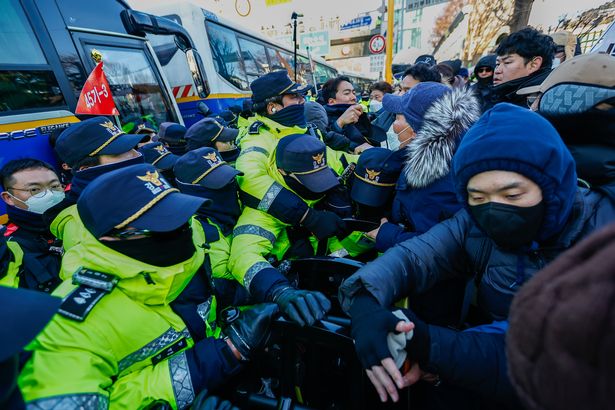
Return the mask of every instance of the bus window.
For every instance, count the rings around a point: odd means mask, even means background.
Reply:
[[[292,54],[286,52],[279,49],[268,49],[270,59],[271,63],[271,71],[286,69],[291,77],[292,79],[294,70],[294,60]]]
[[[264,45],[253,42],[248,39],[239,37],[238,39],[243,59],[245,69],[248,76],[248,81],[251,82],[262,74],[269,72],[269,65]]]
[[[120,119],[123,124],[136,121],[146,116],[151,117],[157,126],[163,122],[175,121],[170,115],[171,109],[164,98],[162,91],[150,63],[142,49],[132,48],[120,48],[88,44],[86,50],[89,55],[94,48],[101,52],[104,65],[104,71],[109,82],[115,104],[120,114]]]
[[[50,68],[24,12],[18,2],[13,0],[4,3],[0,17],[0,70],[0,113],[51,107],[61,107],[67,106],[56,79]]]
[[[249,90],[247,78],[241,62],[239,49],[236,37],[233,31],[207,20],[206,28],[210,40],[212,55],[217,72],[234,86],[242,90]]]
[[[297,81],[303,84],[308,83],[313,85],[313,79],[311,70],[308,58],[298,55],[297,58]]]

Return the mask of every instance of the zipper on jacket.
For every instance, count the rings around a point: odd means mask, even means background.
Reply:
[[[141,273],[144,277],[145,280],[148,285],[154,285],[156,284],[154,280],[152,278],[149,272],[141,272]]]

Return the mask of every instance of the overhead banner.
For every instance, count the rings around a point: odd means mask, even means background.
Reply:
[[[265,5],[268,7],[286,3],[289,3],[293,0],[265,0]]]
[[[75,112],[76,114],[99,115],[120,115],[113,100],[110,87],[103,70],[102,71],[103,63],[101,60],[96,66],[87,79],[82,89]]]

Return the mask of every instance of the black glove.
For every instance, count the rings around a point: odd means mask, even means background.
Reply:
[[[314,234],[318,240],[321,240],[341,234],[345,231],[345,221],[333,212],[325,211],[318,211],[313,209],[309,209],[302,224]]]
[[[300,290],[294,288],[287,285],[282,285],[270,292],[270,299],[278,305],[284,316],[302,326],[309,325],[313,325],[316,321],[321,320],[331,307],[330,301],[321,293],[316,291]]]
[[[413,336],[406,346],[406,350],[410,359],[415,362],[418,362],[421,368],[424,370],[429,362],[431,342],[429,328],[428,324],[419,318],[412,310],[403,308],[400,311],[414,324]]]
[[[244,360],[248,360],[252,356],[253,352],[263,349],[270,337],[270,325],[277,315],[279,311],[278,306],[272,303],[264,303],[252,306],[242,311],[233,307],[225,309],[222,313],[223,328],[223,332],[239,352]]]
[[[238,408],[232,405],[229,401],[223,400],[216,396],[208,396],[208,390],[203,390],[195,399],[191,407],[191,410],[239,410]]]
[[[375,298],[369,294],[366,290],[363,290],[355,296],[350,309],[351,323],[351,335],[355,342],[355,348],[359,358],[364,368],[368,369],[375,365],[379,365],[381,360],[391,356],[387,343],[387,333],[394,332],[397,324],[400,320],[389,310],[381,306]]]

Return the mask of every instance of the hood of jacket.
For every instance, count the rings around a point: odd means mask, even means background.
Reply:
[[[527,109],[506,103],[500,103],[488,111],[468,130],[459,146],[453,162],[458,200],[467,207],[467,183],[476,174],[495,170],[516,172],[530,179],[541,188],[545,211],[544,219],[536,240],[540,241],[551,238],[562,231],[569,219],[577,190],[577,179],[575,163],[569,151],[552,125],[541,116]]]
[[[449,173],[453,156],[463,135],[478,119],[481,113],[480,105],[474,93],[469,88],[459,88],[447,93],[433,103],[425,113],[422,126],[418,131],[416,137],[404,148],[407,158],[403,172],[406,181],[409,186],[415,188],[422,188],[431,184]]]
[[[124,255],[105,246],[94,237],[85,227],[76,212],[72,217],[78,228],[80,242],[67,250],[63,257],[62,266],[60,274],[61,278],[65,280],[71,277],[76,270],[82,267],[110,274],[116,276],[119,280],[117,287],[131,298],[147,305],[160,305],[170,303],[181,293],[204,262],[205,254],[203,247],[205,243],[205,237],[200,223],[192,217],[190,222],[196,250],[191,258],[178,264],[167,267],[159,267],[147,264]]]

